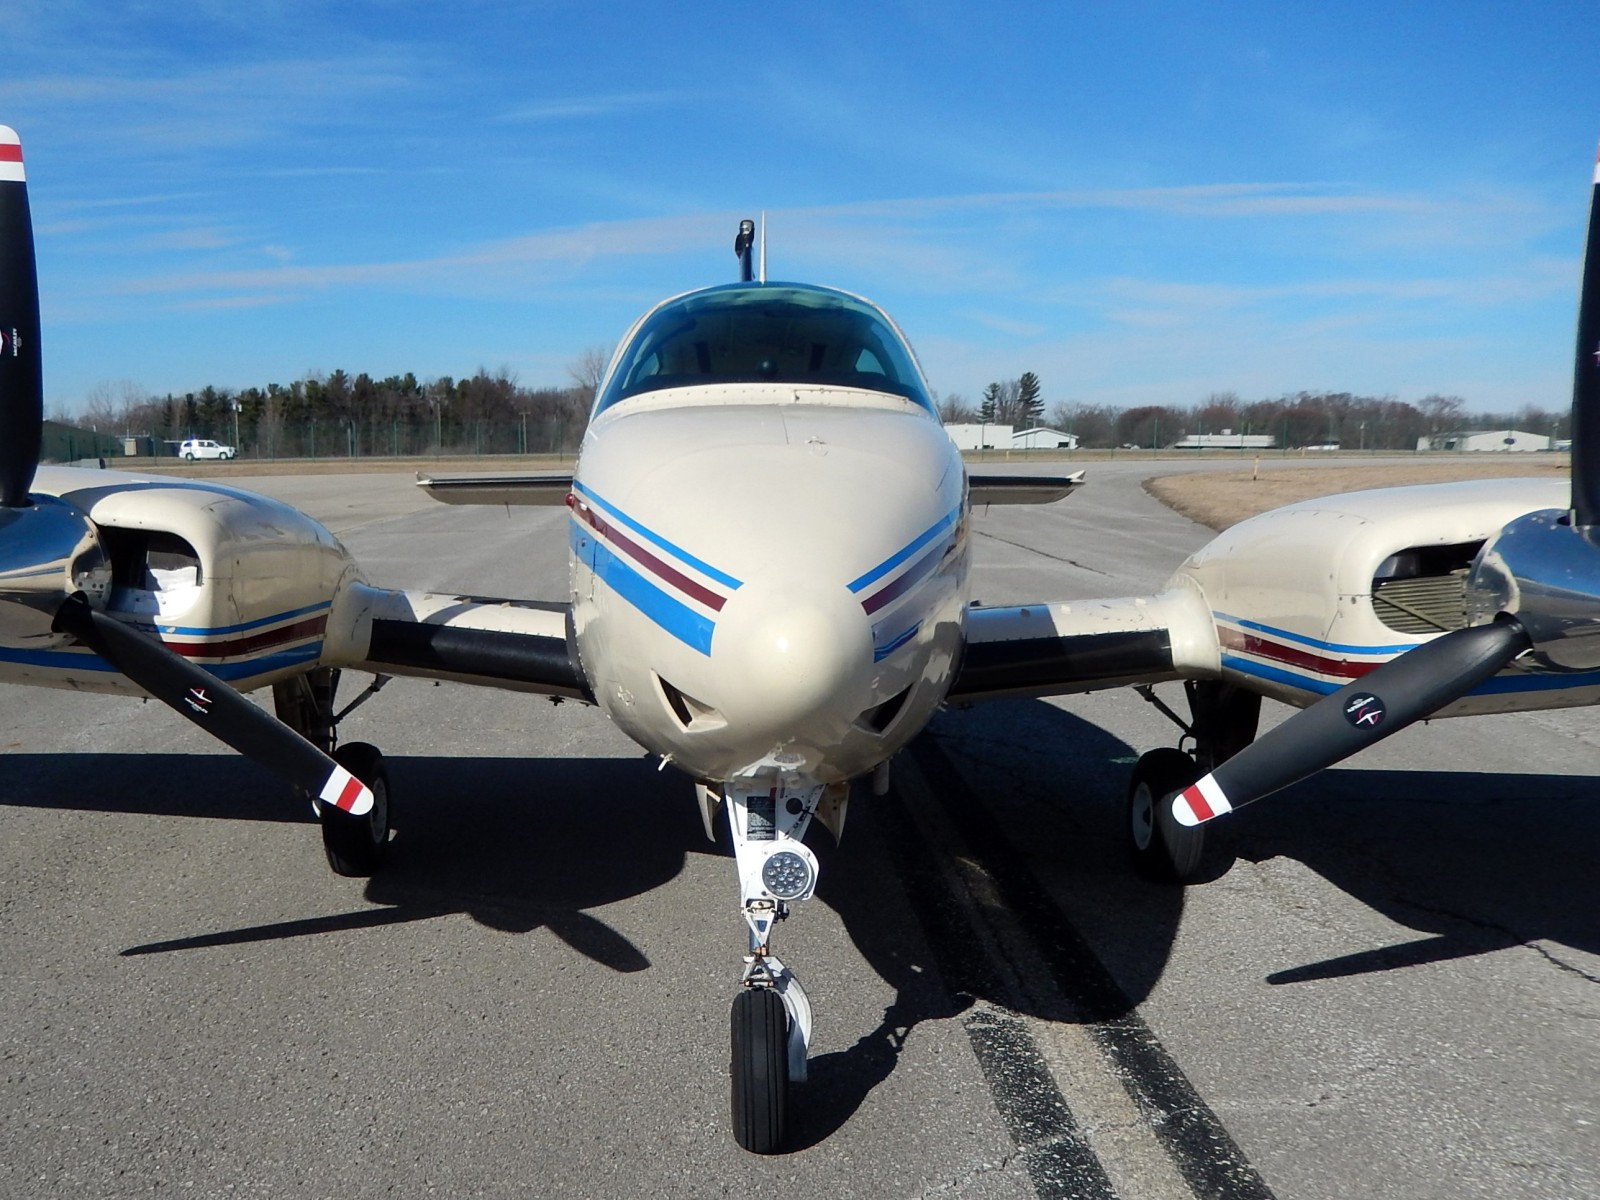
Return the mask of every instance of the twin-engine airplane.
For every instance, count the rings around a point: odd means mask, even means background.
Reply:
[[[1127,821],[1134,863],[1149,876],[1183,882],[1197,870],[1205,822],[1266,795],[1422,718],[1590,704],[1600,697],[1600,235],[1592,206],[1577,340],[1572,491],[1520,480],[1390,489],[1291,505],[1234,526],[1182,565],[1157,596],[976,609],[967,589],[973,505],[1057,499],[1082,481],[971,477],[939,422],[911,348],[882,310],[841,290],[769,281],[751,269],[752,224],[737,239],[742,280],[665,300],[629,329],[606,370],[572,477],[423,480],[444,501],[567,504],[571,590],[558,604],[393,591],[368,584],[338,540],[280,502],[214,483],[38,466],[42,393],[36,274],[20,142],[0,126],[0,681],[155,697],[313,799],[331,867],[348,876],[375,872],[389,840],[389,780],[376,748],[336,742],[340,672],[417,675],[584,699],[691,779],[708,835],[726,811],[748,943],[732,1014],[732,1118],[737,1143],[757,1153],[782,1149],[790,1082],[804,1080],[812,1013],[797,979],[772,951],[773,924],[816,889],[817,861],[802,839],[813,819],[839,832],[853,779],[886,786],[889,761],[944,703],[1184,680],[1191,711],[1180,746],[1150,751],[1133,770]],[[1261,696],[1304,709],[1255,742]],[[270,686],[276,717],[242,696]]]

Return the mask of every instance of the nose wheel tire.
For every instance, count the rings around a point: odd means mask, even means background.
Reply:
[[[1204,826],[1185,827],[1177,822],[1171,807],[1176,795],[1198,778],[1202,771],[1188,755],[1174,748],[1163,748],[1144,753],[1135,766],[1128,790],[1127,810],[1130,854],[1134,867],[1144,877],[1160,883],[1188,883],[1198,875],[1205,838]]]
[[[330,868],[339,875],[349,877],[369,877],[378,870],[385,856],[389,837],[389,783],[381,752],[371,744],[357,742],[339,746],[331,757],[371,790],[375,799],[371,811],[360,816],[354,816],[329,805],[318,804],[323,843]]]
[[[785,1004],[777,992],[767,986],[743,989],[734,1000],[731,1017],[732,1060],[731,1064],[732,1118],[735,1140],[745,1150],[759,1154],[774,1154],[782,1148],[785,1136],[788,1083],[788,1025]]]

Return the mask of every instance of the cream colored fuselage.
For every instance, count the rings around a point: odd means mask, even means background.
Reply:
[[[826,784],[870,771],[918,731],[943,699],[959,660],[969,561],[965,477],[959,453],[931,413],[898,397],[864,390],[769,384],[729,385],[657,391],[608,409],[593,422],[581,453],[571,499],[572,599],[577,648],[598,705],[633,739],[700,780],[723,782],[802,777]]]

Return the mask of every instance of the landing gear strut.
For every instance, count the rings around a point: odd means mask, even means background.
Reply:
[[[1136,870],[1145,877],[1163,883],[1190,883],[1199,873],[1206,826],[1183,826],[1174,817],[1171,804],[1179,792],[1254,741],[1259,718],[1260,696],[1220,680],[1186,681],[1185,688],[1192,716],[1186,723],[1156,696],[1148,684],[1136,690],[1180,726],[1192,747],[1154,749],[1139,758],[1128,787],[1127,806],[1130,857]]]
[[[346,877],[365,877],[374,874],[383,863],[389,838],[389,782],[381,751],[368,743],[337,744],[337,726],[344,717],[383,687],[389,677],[380,675],[346,708],[335,712],[335,699],[340,677],[339,669],[318,668],[272,686],[277,717],[334,759],[372,791],[375,801],[370,811],[358,817],[316,800],[311,801],[319,819],[326,857],[332,871]]]
[[[788,916],[789,906],[813,895],[818,875],[817,860],[801,839],[823,796],[822,786],[788,785],[759,790],[729,787],[723,792],[740,880],[742,908],[748,930],[749,950],[731,1016],[731,1095],[734,1138],[742,1148],[758,1154],[779,1152],[785,1141],[789,1084],[805,1081],[812,1011],[798,979],[770,950],[773,926]]]

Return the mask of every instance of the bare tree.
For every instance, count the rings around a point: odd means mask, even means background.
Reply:
[[[976,421],[977,413],[960,393],[948,393],[941,397],[935,394],[935,405],[937,414],[942,423],[947,424],[970,423]]]
[[[610,352],[603,346],[591,346],[583,351],[574,361],[568,364],[567,371],[575,386],[591,396],[596,392],[610,360]]]

